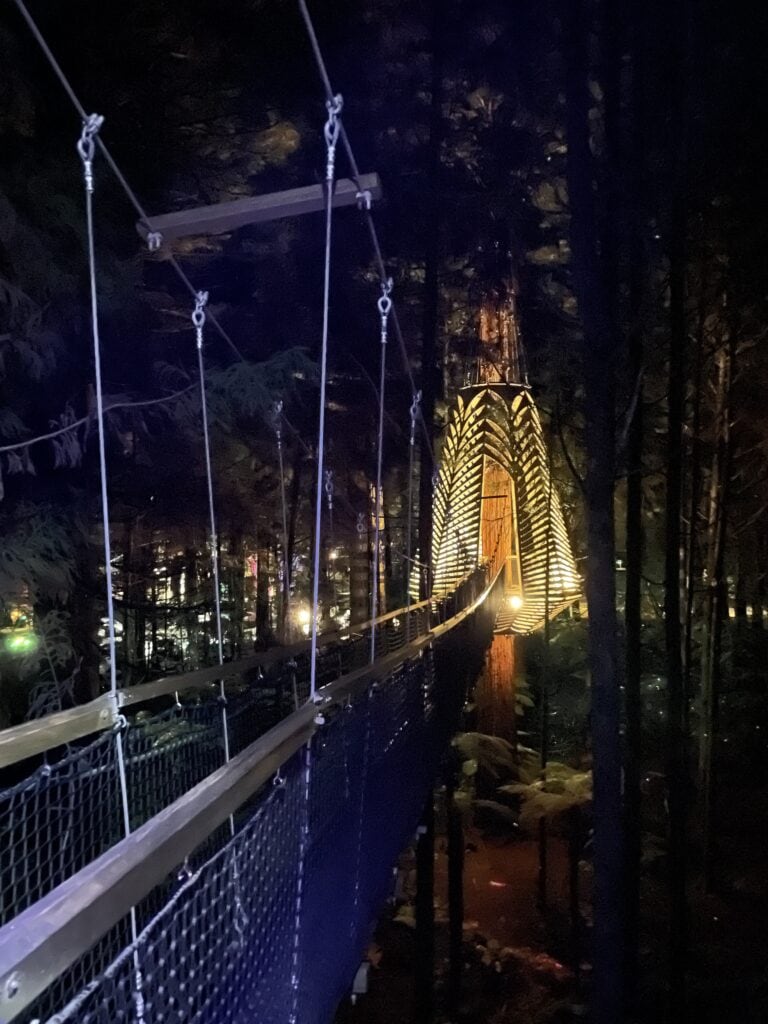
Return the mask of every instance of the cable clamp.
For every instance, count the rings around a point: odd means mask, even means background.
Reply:
[[[283,400],[281,399],[273,403],[271,411],[271,417],[272,425],[276,435],[278,446],[281,446],[282,432],[282,422]]]
[[[381,320],[381,343],[386,345],[387,337],[388,318],[392,308],[392,300],[390,296],[393,288],[393,281],[391,277],[382,281],[381,286],[382,293],[377,303],[378,308]]]
[[[204,310],[208,300],[208,292],[204,291],[197,291],[195,298],[195,307],[192,316],[193,325],[197,328],[203,328],[206,318]]]
[[[324,726],[327,722],[327,713],[332,702],[331,698],[321,693],[315,693],[311,699],[317,710],[313,720],[315,725],[319,727]]]
[[[326,180],[330,183],[333,181],[335,169],[335,153],[340,131],[340,117],[343,106],[342,94],[338,94],[326,102],[326,108],[328,112],[328,118],[324,127],[324,134],[327,150]]]
[[[372,207],[372,203],[373,199],[371,190],[367,189],[357,191],[356,196],[357,206],[360,211],[370,211]]]
[[[179,884],[183,884],[188,881],[193,876],[193,872],[189,864],[189,859],[187,856],[177,872],[177,880]]]
[[[161,232],[157,231],[151,231],[147,233],[146,240],[148,248],[150,252],[155,252],[159,250],[164,240]]]
[[[333,496],[334,492],[333,481],[333,469],[326,469],[324,473],[324,486],[327,502],[329,512],[332,512],[333,508]]]
[[[92,163],[95,151],[95,138],[104,122],[104,116],[91,113],[84,121],[81,136],[77,144],[77,149],[83,163],[86,189],[89,193],[93,193],[93,182]]]

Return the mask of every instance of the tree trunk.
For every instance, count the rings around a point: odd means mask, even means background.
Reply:
[[[714,818],[715,793],[714,760],[716,753],[718,700],[722,626],[727,583],[723,576],[727,489],[730,459],[730,386],[732,374],[732,359],[730,348],[727,344],[716,355],[717,373],[715,397],[714,440],[707,509],[707,526],[706,589],[701,677],[701,708],[699,742],[699,792],[701,801],[704,877],[706,891],[711,891],[714,881],[715,853]]]
[[[257,643],[261,646],[265,646],[269,642],[270,636],[269,593],[269,574],[268,565],[269,549],[260,545],[257,552],[258,564],[258,570],[256,593],[256,614],[255,619]]]
[[[86,702],[97,697],[100,691],[100,676],[99,672],[100,654],[98,633],[102,606],[97,554],[95,546],[87,538],[77,552],[75,583],[72,594],[70,628],[75,655],[79,665],[74,688],[75,698],[78,703]]]
[[[599,253],[594,204],[594,175],[589,135],[588,48],[588,5],[582,0],[572,0],[566,5],[567,111],[567,176],[571,210],[570,230],[574,281],[584,335],[583,352],[587,470],[585,485],[588,517],[586,594],[589,612],[588,656],[592,683],[591,717],[594,785],[594,907],[592,1024],[616,1024],[622,1017],[623,927],[623,868],[619,665],[615,607],[614,470],[615,429],[614,336]]]
[[[633,308],[628,340],[629,380],[639,389],[628,426],[626,455],[627,475],[626,509],[625,642],[625,707],[624,792],[626,854],[625,893],[625,1002],[628,1007],[634,1007],[637,995],[638,945],[640,918],[640,870],[642,849],[641,814],[642,736],[642,575],[644,540],[643,519],[643,331],[641,319],[640,255],[635,248],[633,255]]]
[[[296,542],[296,534],[300,508],[301,496],[301,484],[303,464],[303,457],[300,447],[296,445],[294,454],[288,500],[288,529],[286,558],[287,572],[284,576],[283,583],[283,592],[280,613],[280,635],[285,643],[289,643],[292,639],[292,623],[290,619],[291,595],[290,591]]]
[[[434,1009],[434,804],[433,795],[430,790],[419,831],[416,854],[417,888],[415,910],[416,939],[415,962],[415,1019],[418,1024],[432,1024]]]
[[[701,401],[701,390],[703,363],[705,311],[702,296],[699,313],[699,323],[696,342],[696,360],[694,378],[690,455],[691,475],[688,511],[689,520],[687,533],[684,592],[685,602],[683,657],[684,685],[686,697],[685,716],[686,722],[685,733],[687,738],[690,732],[688,706],[693,693],[692,681],[694,616],[698,562],[697,556],[699,539],[698,521],[701,496],[701,448],[700,443]]]
[[[455,799],[456,780],[458,764],[456,758],[452,758],[448,768],[446,784],[447,832],[448,888],[449,943],[448,1008],[451,1019],[457,1019],[460,1006],[464,956],[463,943],[464,902],[463,893],[464,847],[464,837],[461,811]]]
[[[668,723],[666,764],[669,816],[670,949],[669,960],[670,1017],[676,1021],[685,1018],[688,917],[686,893],[687,875],[687,806],[689,789],[687,747],[687,698],[682,658],[681,548],[682,540],[683,465],[685,388],[685,349],[687,336],[686,281],[687,233],[686,173],[687,169],[686,125],[688,53],[688,12],[685,3],[680,10],[678,29],[684,56],[677,64],[678,78],[674,99],[676,104],[676,165],[674,169],[669,251],[670,271],[670,325],[668,382],[667,482],[665,518],[665,590],[664,601]]]
[[[686,954],[687,946],[686,859],[687,785],[688,770],[686,752],[686,695],[682,660],[681,599],[680,579],[681,575],[682,425],[684,398],[684,358],[683,349],[685,334],[684,264],[682,253],[676,253],[672,260],[670,298],[671,327],[669,360],[666,518],[665,533],[665,597],[664,604],[668,699],[667,777],[669,812],[670,906],[670,992],[672,1019],[682,1020],[684,1015]]]
[[[231,582],[231,592],[230,641],[232,658],[236,659],[242,656],[243,650],[245,612],[245,543],[241,532],[236,532],[232,537],[230,547],[230,554],[231,564],[229,569]],[[276,564],[280,563],[276,556]]]
[[[440,383],[440,372],[437,363],[437,344],[439,297],[440,226],[441,216],[439,184],[440,180],[440,154],[443,131],[442,99],[443,93],[443,25],[446,14],[444,6],[437,0],[433,0],[431,96],[430,113],[430,133],[427,155],[426,179],[429,183],[425,197],[427,212],[425,228],[427,243],[425,254],[425,270],[421,357],[421,409],[428,436],[421,439],[421,457],[419,489],[418,544],[419,558],[426,571],[422,573],[421,598],[430,596],[432,587],[432,483],[435,405]]]

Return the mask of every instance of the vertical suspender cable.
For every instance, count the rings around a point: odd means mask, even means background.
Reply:
[[[319,585],[322,518],[322,499],[324,487],[325,420],[330,289],[330,271],[332,228],[332,202],[335,172],[335,159],[343,100],[338,94],[326,102],[328,117],[324,129],[327,154],[326,172],[325,221],[325,245],[321,358],[321,376],[319,402],[319,414],[313,567],[313,589],[310,668],[310,701],[317,700],[317,651],[319,604]],[[309,841],[309,806],[311,791],[312,757],[312,743],[311,738],[304,747],[302,773],[302,794],[295,907],[295,918],[291,976],[292,1004],[288,1024],[299,1024],[299,1006],[301,961],[301,932],[303,912],[304,868]]]
[[[322,83],[329,101],[334,96],[329,75],[306,0],[298,0],[298,4]],[[388,279],[383,254],[376,227],[370,208],[370,202],[365,200],[365,192],[360,190],[359,197],[371,240],[378,272],[382,284]],[[392,323],[402,358],[404,369],[409,380],[412,394],[417,393],[402,331],[396,309],[393,304],[392,313]],[[342,124],[340,131],[340,138],[348,159],[352,178],[359,186],[360,171],[346,131]],[[422,411],[419,409],[418,414],[428,454],[434,465],[435,459],[429,433]]]
[[[382,283],[382,293],[377,303],[380,316],[380,338],[381,342],[379,396],[379,411],[377,445],[377,469],[374,514],[375,518],[374,533],[372,586],[371,599],[371,630],[370,661],[374,663],[376,655],[376,620],[378,612],[379,573],[381,556],[380,547],[380,529],[383,510],[382,491],[382,473],[386,362],[388,320],[392,305],[391,292],[393,285],[391,278]]]
[[[92,333],[98,432],[101,503],[104,552],[110,682],[110,689],[114,710],[117,711],[117,687],[116,654],[109,502],[107,480],[106,449],[96,268],[93,213],[93,160],[95,149],[95,139],[104,119],[101,115],[91,114],[85,118],[77,149],[83,164]],[[122,730],[125,724],[124,716],[118,716],[115,734],[116,756],[124,832],[127,837],[131,833],[129,801]],[[144,1002],[142,992],[142,978],[138,958],[138,950],[133,951],[134,976],[132,988],[137,1024],[144,1024]],[[131,935],[134,946],[138,937],[136,911],[132,906],[130,914]]]
[[[208,298],[208,292],[199,291],[196,296],[196,305],[191,317],[196,333],[196,342],[201,409],[203,428],[209,519],[209,539],[211,551],[211,562],[214,585],[214,592],[218,664],[223,665],[223,637],[220,596],[220,579],[218,545],[218,537],[214,501],[209,426],[208,422],[203,353],[203,329],[206,319],[205,308]]]
[[[322,518],[322,501],[324,477],[325,419],[330,282],[331,241],[332,235],[332,201],[335,172],[335,157],[340,128],[340,119],[343,103],[342,97],[338,95],[326,103],[328,117],[324,130],[327,153],[325,219],[325,246],[320,396],[318,439],[313,568],[313,586],[310,673],[310,699],[315,700],[317,687],[316,668],[318,629],[320,561]]]
[[[209,517],[209,533],[210,555],[214,588],[214,598],[218,665],[222,666],[224,662],[223,651],[223,638],[218,537],[214,498],[209,426],[208,420],[203,351],[203,330],[206,319],[205,309],[209,293],[201,291],[196,294],[196,303],[191,318],[195,329],[201,409],[204,440],[204,447]],[[224,751],[224,761],[229,762],[230,752],[224,680],[220,678],[219,683]],[[234,821],[230,815],[230,830],[234,836]]]

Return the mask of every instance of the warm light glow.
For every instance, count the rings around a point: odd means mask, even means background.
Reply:
[[[311,613],[309,607],[302,607],[297,612],[297,621],[302,626],[308,626],[311,621]]]
[[[510,608],[514,611],[519,611],[523,606],[524,602],[522,597],[518,594],[511,594],[507,596],[507,602]]]

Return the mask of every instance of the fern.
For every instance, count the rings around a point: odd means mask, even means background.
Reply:
[[[514,783],[499,787],[499,793],[519,798],[521,806],[519,821],[521,827],[531,832],[535,831],[542,817],[554,825],[561,824],[564,817],[574,808],[588,805],[592,798],[592,773],[578,771],[564,764],[553,762],[547,766],[547,780],[538,779],[529,783]]]

